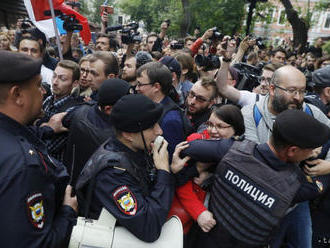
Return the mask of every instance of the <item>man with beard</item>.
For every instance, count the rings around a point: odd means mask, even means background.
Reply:
[[[248,105],[242,108],[246,132],[245,133],[245,138],[258,143],[265,143],[270,137],[272,133],[273,124],[278,114],[288,109],[297,109],[302,110],[311,115],[320,122],[330,126],[330,122],[326,116],[316,107],[312,105],[304,103],[304,98],[306,86],[306,79],[303,73],[291,65],[287,65],[280,68],[274,72],[269,88],[269,94],[264,97],[260,97],[259,101],[254,104]],[[312,237],[311,230],[311,222],[308,201],[298,204],[284,219],[279,232],[275,237],[272,243],[271,247],[280,247],[282,242],[285,238],[296,247],[311,247],[311,241]]]
[[[192,124],[195,132],[197,132],[207,127],[204,124],[209,118],[211,112],[211,108],[215,102],[214,100],[217,95],[217,91],[216,84],[214,80],[210,78],[202,78],[194,84],[189,92],[185,102],[186,106],[186,113]]]
[[[137,83],[136,76],[136,62],[137,62],[135,57],[133,56],[128,58],[127,58],[124,63],[123,73],[122,74],[121,78],[126,81],[130,83],[130,85],[135,87]]]

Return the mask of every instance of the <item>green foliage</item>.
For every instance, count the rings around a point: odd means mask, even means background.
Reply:
[[[325,43],[322,47],[324,53],[329,54],[330,54],[330,41],[329,41]]]
[[[199,26],[202,31],[215,26],[219,27],[222,32],[230,34],[237,32],[240,28],[244,14],[244,0],[210,0],[206,1],[194,0],[189,0],[189,6],[188,10],[191,16],[190,28],[189,28],[188,33],[192,34],[195,27]],[[125,14],[130,15],[132,20],[139,21],[143,21],[147,31],[154,31],[158,32],[160,25],[163,20],[170,19],[171,21],[171,25],[169,31],[169,35],[174,36],[179,36],[181,27],[183,20],[183,10],[181,1],[175,0],[164,1],[162,0],[121,0],[119,6]]]

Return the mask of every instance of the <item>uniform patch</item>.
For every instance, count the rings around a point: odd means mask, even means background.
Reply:
[[[121,186],[116,189],[112,195],[114,200],[115,201],[117,206],[124,214],[133,216],[134,215],[136,214],[137,208],[137,203],[136,199],[134,195],[131,191],[127,186]]]
[[[28,197],[26,201],[27,206],[28,216],[30,220],[34,227],[41,229],[44,227],[45,219],[45,213],[43,203],[43,197],[42,193],[36,193],[29,196]]]

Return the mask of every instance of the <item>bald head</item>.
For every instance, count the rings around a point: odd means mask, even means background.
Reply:
[[[272,82],[274,84],[280,85],[285,87],[286,88],[299,88],[306,87],[306,80],[305,76],[301,71],[294,67],[290,65],[286,65],[286,66],[281,67],[274,72]]]

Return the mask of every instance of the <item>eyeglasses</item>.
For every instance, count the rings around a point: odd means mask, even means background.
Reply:
[[[287,89],[279,86],[275,84],[274,85],[275,87],[280,89],[286,92],[291,95],[295,95],[297,94],[302,95],[306,94],[307,91],[305,89],[303,90],[291,89]]]
[[[203,103],[209,101],[211,101],[202,96],[198,95],[196,95],[193,91],[189,91],[188,96],[188,97],[192,99],[193,98],[195,97],[197,102]]]
[[[154,83],[146,83],[144,84],[140,82],[138,82],[136,86],[140,87],[148,85],[152,85]]]
[[[207,120],[206,124],[208,128],[212,129],[214,128],[218,130],[223,129],[229,128],[233,126],[230,125],[226,126],[219,124],[214,125],[212,122],[208,121]]]

